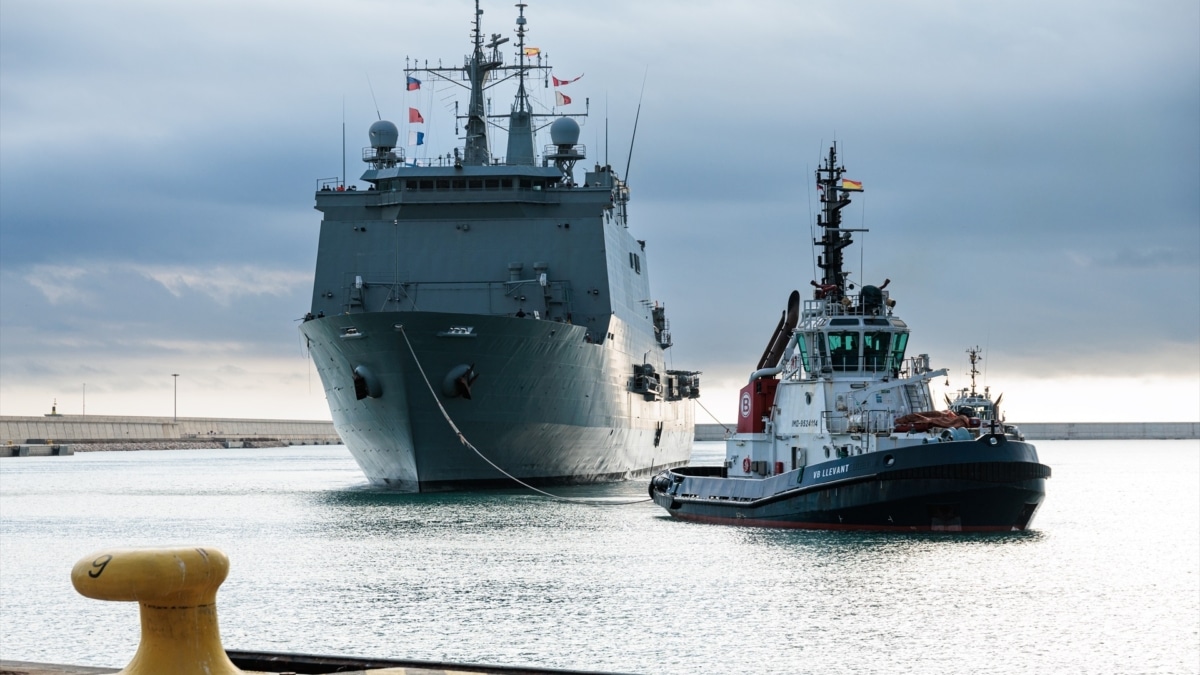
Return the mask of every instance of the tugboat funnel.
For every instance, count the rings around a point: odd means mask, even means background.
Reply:
[[[800,312],[800,291],[794,290],[790,295],[786,312],[782,314],[779,322],[758,364],[756,371],[777,366],[781,358],[793,331],[798,323]]]

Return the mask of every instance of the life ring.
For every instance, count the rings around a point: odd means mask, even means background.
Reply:
[[[742,465],[744,473],[749,473],[751,469],[751,461],[748,456],[743,459]]]

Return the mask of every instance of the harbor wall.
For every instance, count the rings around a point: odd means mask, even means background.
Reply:
[[[204,441],[231,442],[277,441],[281,444],[337,444],[341,443],[331,421],[210,418],[193,418],[61,415],[50,417],[0,416],[0,445],[69,443],[76,444],[99,443],[178,443]],[[1174,423],[1027,423],[1019,425],[1027,440],[1182,439],[1200,439],[1200,422],[1178,422]],[[724,439],[726,427],[719,424],[697,424],[695,438],[699,441],[719,441]]]
[[[1174,423],[1022,423],[1018,425],[1027,440],[1124,440],[1147,439],[1200,439],[1200,422],[1176,422]],[[724,439],[726,426],[718,424],[696,424],[696,441],[720,441]],[[731,424],[729,428],[736,427]]]
[[[77,444],[98,443],[164,443],[210,441],[220,442],[277,441],[281,444],[336,444],[341,442],[331,421],[209,418],[58,415],[54,416],[0,416],[0,445],[54,442]]]

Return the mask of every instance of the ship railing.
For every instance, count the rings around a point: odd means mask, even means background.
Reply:
[[[319,192],[323,191],[326,192],[333,191],[340,192],[345,191],[345,184],[341,177],[331,177],[327,178],[319,178],[316,182],[316,190]]]
[[[403,311],[454,312],[548,320],[570,323],[572,314],[572,289],[569,281],[548,280],[545,286],[535,280],[523,280],[517,283],[497,281],[461,282],[456,281],[436,282],[399,281],[369,277],[362,279],[361,288],[356,281],[343,288],[347,298],[346,311]]]
[[[854,412],[842,411],[826,411],[822,413],[824,427],[830,433],[889,434],[893,431],[896,415],[894,411],[887,409],[868,409]]]
[[[390,149],[370,147],[364,147],[362,150],[362,161],[369,163],[376,169],[388,168],[405,163],[405,152],[403,148],[390,148]]]
[[[882,303],[880,307],[868,313],[862,294],[843,294],[837,299],[830,297],[805,300],[802,307],[802,315],[806,317],[837,316],[867,316],[876,314],[883,316],[890,315],[891,309],[887,305],[890,295],[885,289],[879,297]]]

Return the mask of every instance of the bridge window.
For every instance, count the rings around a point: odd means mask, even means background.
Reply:
[[[903,362],[908,336],[907,332],[896,333],[891,346],[891,358],[887,368],[893,372],[898,372]]]
[[[797,337],[797,346],[799,351],[800,363],[806,372],[811,372],[809,364],[807,342],[805,334],[799,334]]]
[[[827,335],[831,362],[834,371],[850,371],[858,369],[858,352],[859,332],[832,332]]]
[[[873,372],[884,371],[887,365],[888,352],[891,333],[885,332],[869,332],[864,334],[863,345],[864,369]]]
[[[815,349],[815,359],[814,366],[821,368],[827,367],[828,361],[828,355],[824,341],[821,334],[817,333],[812,335],[812,342]]]

